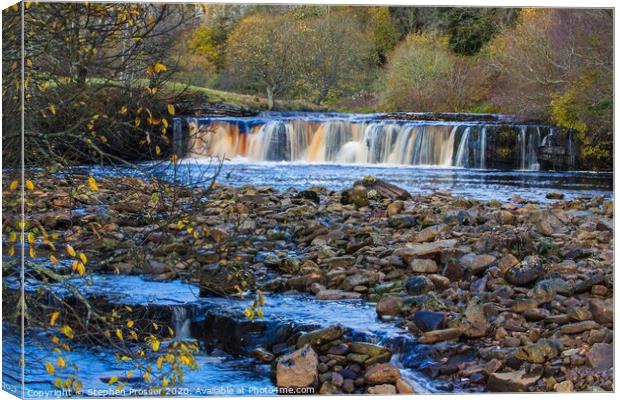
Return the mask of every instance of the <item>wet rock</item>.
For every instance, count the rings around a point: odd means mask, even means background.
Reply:
[[[418,273],[437,273],[438,269],[437,263],[431,259],[416,259],[411,260],[410,265],[412,271]]]
[[[394,385],[388,384],[383,384],[379,385],[371,386],[367,388],[367,393],[369,394],[384,395],[389,395],[396,394],[396,388]]]
[[[454,340],[458,339],[463,333],[460,328],[449,328],[445,329],[437,330],[425,332],[418,338],[418,342],[426,344],[430,344],[438,342]]]
[[[306,204],[307,205],[302,205],[289,208],[285,211],[285,216],[288,218],[300,218],[305,216],[314,214],[316,212],[316,208]]]
[[[393,365],[389,363],[382,363],[371,366],[367,369],[364,375],[365,382],[372,385],[389,383],[391,384],[396,383],[397,380],[401,378],[400,370]]]
[[[530,375],[521,369],[516,371],[501,373],[494,373],[490,375],[487,384],[487,392],[524,392],[528,390],[528,388],[536,383],[540,377],[540,375]]]
[[[346,278],[345,279],[342,284],[342,288],[347,291],[351,290],[357,286],[366,285],[370,282],[367,276],[360,273],[356,273],[358,274],[351,275]]]
[[[403,379],[402,378],[397,380],[395,385],[397,390],[399,394],[414,394],[415,392],[410,384]]]
[[[418,295],[426,293],[434,289],[434,285],[428,277],[424,276],[414,276],[407,279],[405,283],[405,287],[408,294],[413,295]]]
[[[544,268],[541,259],[537,256],[528,256],[519,264],[509,269],[505,275],[505,279],[509,282],[515,285],[522,286],[534,281],[541,277],[544,273]]]
[[[358,299],[362,297],[362,294],[357,292],[353,292],[338,290],[325,289],[320,291],[316,294],[316,300],[331,300],[352,299]]]
[[[149,260],[146,264],[143,269],[144,274],[163,274],[161,273],[169,272],[170,270],[168,265],[162,262],[155,260]]]
[[[349,353],[346,357],[348,361],[358,364],[363,364],[364,362],[370,358],[370,356],[366,354],[353,353]]]
[[[392,217],[399,214],[402,211],[403,207],[403,201],[398,200],[389,204],[386,210],[388,217]]]
[[[445,318],[444,314],[439,312],[421,311],[416,311],[413,316],[413,321],[418,328],[422,331],[425,332],[438,330],[443,328]]]
[[[370,343],[362,342],[353,342],[350,346],[351,351],[355,353],[364,354],[370,357],[374,357],[386,355],[391,356],[391,351],[388,349],[382,346]]]
[[[276,367],[276,385],[279,387],[313,387],[318,382],[318,357],[315,351],[309,345],[305,345],[289,355],[281,356],[278,360]]]
[[[561,349],[560,341],[544,339],[530,345],[520,347],[515,354],[516,357],[521,360],[533,363],[541,364],[557,356]]]
[[[590,278],[580,281],[575,284],[574,291],[576,293],[583,293],[590,290],[594,285],[601,284],[605,282],[605,277],[601,274],[596,274]]]
[[[252,357],[264,363],[269,363],[273,361],[274,359],[274,355],[265,349],[260,347],[255,349],[250,353]]]
[[[300,336],[297,341],[297,348],[300,348],[308,344],[314,346],[315,346],[330,342],[339,338],[345,333],[346,329],[338,324],[333,326],[305,333]]]
[[[376,311],[379,316],[394,316],[399,315],[401,310],[403,306],[404,299],[402,297],[394,296],[385,296],[377,303],[376,307]]]
[[[613,345],[605,343],[596,343],[587,351],[586,355],[587,365],[599,371],[605,371],[613,367],[613,356],[614,354]]]
[[[555,199],[560,200],[564,198],[564,194],[563,193],[555,192],[549,192],[551,193],[547,193],[545,197],[548,199]]]
[[[537,308],[539,304],[537,300],[533,299],[524,299],[520,300],[517,300],[512,304],[511,308],[512,312],[517,313],[523,313],[530,309]]]
[[[589,309],[592,315],[592,319],[598,323],[603,324],[612,323],[613,319],[614,307],[612,299],[603,300],[599,299],[590,299],[589,305]]]
[[[353,265],[355,262],[355,257],[351,256],[340,256],[338,257],[332,257],[324,259],[321,263],[326,265],[330,268],[347,267]]]
[[[307,199],[317,204],[321,203],[320,202],[320,198],[319,195],[316,191],[310,190],[304,190],[300,192],[299,192],[297,196],[299,198]]]
[[[397,186],[385,181],[371,176],[368,176],[363,179],[354,183],[354,186],[362,186],[370,190],[374,190],[378,195],[381,198],[393,200],[407,200],[411,198],[411,195],[405,190]]]

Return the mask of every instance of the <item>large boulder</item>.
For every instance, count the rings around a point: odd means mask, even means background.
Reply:
[[[397,296],[383,296],[376,306],[376,311],[379,316],[394,316],[399,315],[402,308],[403,308],[404,298]]]
[[[279,387],[293,387],[297,388],[304,387],[314,387],[318,381],[319,370],[318,372],[319,360],[317,355],[310,345],[306,345],[290,354],[280,357],[277,362],[276,369],[276,385]]]

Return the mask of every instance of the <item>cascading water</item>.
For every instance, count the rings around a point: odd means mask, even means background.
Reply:
[[[541,135],[548,132],[550,128],[533,125],[501,125],[503,130],[498,140],[499,125],[491,122],[455,121],[421,121],[380,119],[375,115],[291,113],[291,114],[264,113],[254,117],[208,118],[188,118],[190,136],[188,142],[188,155],[196,157],[214,155],[256,161],[285,161],[319,163],[361,163],[455,167],[472,168],[502,168],[539,170],[538,150],[542,143]],[[509,136],[505,136],[506,128],[511,132]]]
[[[171,308],[172,314],[172,319],[171,324],[174,328],[174,335],[175,339],[180,340],[188,339],[190,336],[190,327],[191,319],[187,308],[183,306],[174,306]]]

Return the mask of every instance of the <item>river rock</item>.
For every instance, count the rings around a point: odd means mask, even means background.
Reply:
[[[469,303],[465,311],[464,316],[458,323],[458,326],[465,336],[472,338],[481,337],[485,336],[489,328],[489,324],[486,318],[483,307],[474,297]]]
[[[265,363],[269,363],[273,361],[274,359],[274,355],[265,349],[260,347],[255,349],[249,354],[253,357],[261,362]]]
[[[418,338],[418,342],[426,344],[430,344],[443,341],[455,340],[459,338],[463,333],[461,329],[457,328],[446,328],[448,329],[435,330],[433,331],[425,332]]]
[[[509,269],[505,275],[505,279],[510,283],[520,286],[522,286],[534,281],[541,277],[544,273],[544,268],[541,259],[537,256],[528,256],[519,264]]]
[[[355,185],[354,187],[348,190],[342,192],[341,200],[342,204],[353,204],[359,207],[363,207],[368,205],[368,190],[365,186],[361,185]]]
[[[343,282],[342,284],[342,288],[347,291],[351,290],[357,286],[366,285],[370,282],[367,276],[360,273],[356,273],[356,274],[348,276]]]
[[[417,222],[415,217],[411,215],[397,215],[392,217],[388,221],[388,225],[393,228],[400,229],[404,229],[411,228],[415,226]]]
[[[376,311],[379,316],[394,316],[399,315],[401,310],[403,306],[404,298],[397,296],[383,296],[376,306]]]
[[[454,248],[458,242],[454,239],[450,239],[448,240],[441,240],[433,242],[414,244],[410,245],[410,247],[405,247],[394,250],[393,255],[402,257],[404,259],[409,262],[414,258],[432,255],[440,253],[446,250]]]
[[[146,264],[143,269],[144,274],[161,274],[169,271],[170,270],[167,264],[164,263],[156,260],[150,259]]]
[[[600,325],[593,321],[583,321],[564,325],[560,328],[560,332],[564,334],[575,334],[583,332],[592,329],[598,328]]]
[[[281,356],[278,360],[276,367],[276,385],[279,387],[311,387],[315,386],[318,380],[318,366],[319,362],[317,353],[307,344],[294,352],[288,355]]]
[[[438,268],[437,264],[434,260],[430,259],[416,259],[411,260],[410,265],[412,271],[418,273],[428,273],[432,274],[437,272]]]
[[[574,384],[569,380],[565,380],[564,382],[558,383],[554,385],[554,390],[557,392],[574,392]]]
[[[413,316],[413,321],[420,330],[424,332],[432,331],[442,329],[444,322],[445,318],[444,314],[440,312],[420,311],[416,311]]]
[[[364,354],[370,357],[374,357],[382,355],[387,354],[391,355],[391,351],[385,347],[370,343],[362,342],[353,342],[350,346],[351,351],[355,353]]]
[[[589,305],[589,309],[592,315],[593,320],[598,323],[603,324],[612,323],[613,319],[614,307],[612,299],[603,300],[599,299],[590,299]]]
[[[533,363],[541,364],[557,356],[561,349],[560,341],[544,339],[533,344],[520,347],[515,354],[516,357],[521,360]]]
[[[428,277],[424,276],[414,276],[407,279],[405,283],[405,287],[408,294],[413,295],[417,295],[424,294],[434,289],[434,285]]]
[[[397,380],[395,385],[397,390],[399,394],[414,394],[415,392],[413,388],[408,382],[401,378]]]
[[[434,225],[436,226],[431,226],[423,229],[414,236],[414,242],[420,243],[433,241],[441,231],[441,225]]]
[[[507,254],[500,259],[498,263],[498,267],[500,270],[502,274],[504,274],[512,267],[518,264],[519,262],[517,258],[513,255],[511,254]]]
[[[613,358],[614,354],[613,345],[605,343],[596,343],[586,352],[586,356],[587,364],[591,367],[595,369],[600,371],[604,371],[612,368],[613,364]]]
[[[369,394],[384,395],[391,395],[396,394],[396,388],[394,385],[388,384],[383,384],[379,385],[371,386],[367,388],[367,393]]]
[[[372,366],[367,369],[364,375],[365,382],[372,385],[389,383],[391,384],[396,383],[397,380],[401,378],[400,370],[393,365],[389,363],[381,363]]]
[[[511,371],[513,372],[495,373],[491,374],[487,382],[487,392],[524,392],[528,390],[528,387],[536,383],[541,376],[538,374],[527,374],[524,370]]]
[[[316,300],[345,300],[358,299],[362,297],[362,294],[357,292],[352,292],[334,289],[335,290],[329,289],[325,289],[319,291],[316,295]]]
[[[392,217],[399,214],[402,211],[403,207],[403,201],[399,200],[397,200],[389,204],[386,210],[388,217]]]
[[[330,342],[339,338],[345,333],[346,329],[338,324],[333,326],[316,330],[302,334],[298,339],[297,344],[297,348],[300,348],[308,344],[313,346],[317,346],[326,343]]]

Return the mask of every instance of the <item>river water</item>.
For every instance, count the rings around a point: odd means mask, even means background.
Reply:
[[[420,392],[433,392],[438,382],[431,382],[416,370],[403,367],[416,353],[417,348],[410,333],[391,322],[384,322],[377,318],[374,305],[361,300],[329,301],[319,301],[308,295],[291,293],[266,295],[263,321],[276,327],[287,323],[316,328],[340,324],[349,330],[349,334],[358,339],[382,344],[393,349],[393,362],[402,367],[405,376]],[[105,296],[110,303],[120,305],[169,307],[174,315],[183,315],[194,327],[192,332],[201,332],[205,312],[214,311],[220,312],[239,313],[251,303],[251,299],[213,297],[199,298],[197,286],[176,280],[164,282],[151,280],[138,276],[94,275],[90,285],[81,285],[83,295],[94,294]],[[273,395],[275,388],[269,378],[269,365],[260,364],[251,358],[230,355],[220,351],[210,354],[203,351],[196,357],[199,368],[184,375],[184,382],[173,394],[188,396],[227,395]],[[88,347],[76,345],[71,352],[66,354],[67,362],[80,366],[77,374],[84,384],[84,397],[105,397],[114,395],[106,381],[113,375],[123,375],[128,368],[118,363],[112,351],[99,347]],[[24,391],[25,397],[31,398],[52,397],[63,397],[63,393],[53,387],[53,378],[45,371],[45,362],[56,359],[58,355],[52,351],[43,336],[28,330],[25,342],[26,373]],[[21,371],[18,364],[10,361],[13,357],[6,356],[19,353],[19,334],[5,327],[3,349],[3,381],[5,388],[14,393],[19,393]],[[122,395],[133,396],[143,394],[146,387],[143,382],[127,383]],[[171,325],[182,326],[188,322],[172,320]],[[58,373],[62,377],[68,376],[69,369]],[[186,337],[179,337],[184,340],[193,339],[188,332]],[[173,312],[179,309],[190,310],[191,312]],[[30,285],[27,290],[36,290],[35,285]]]

